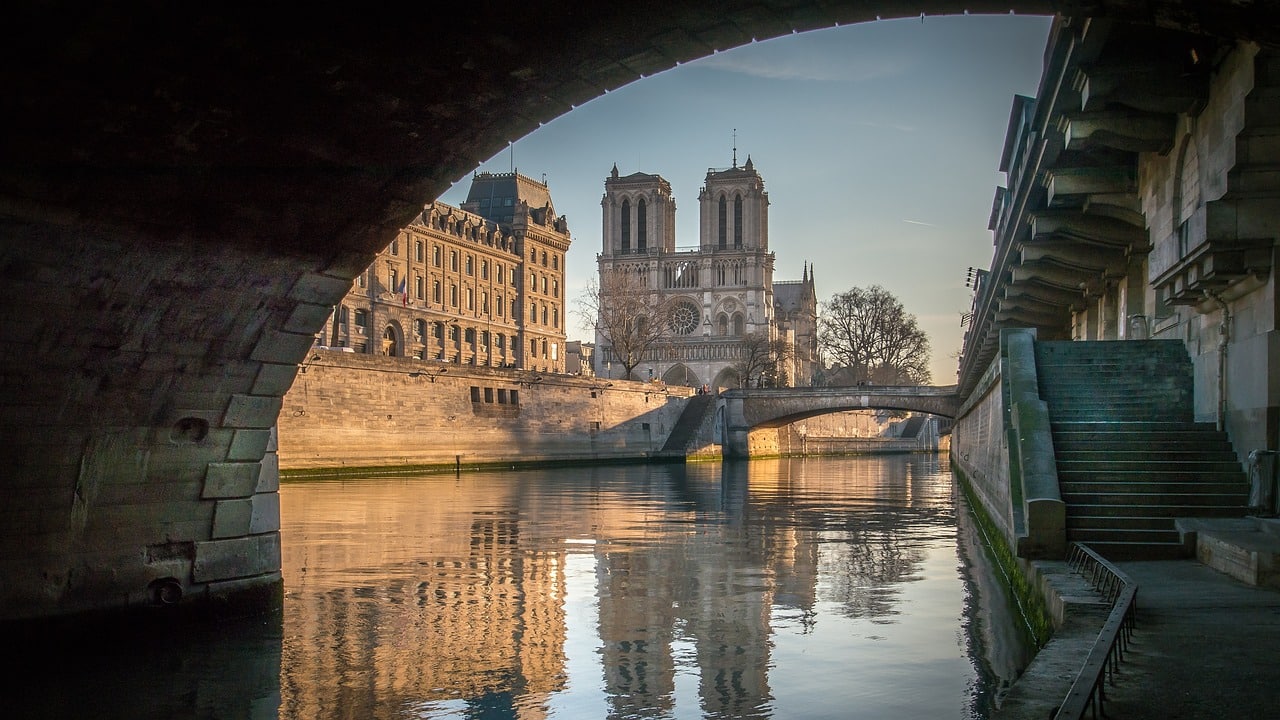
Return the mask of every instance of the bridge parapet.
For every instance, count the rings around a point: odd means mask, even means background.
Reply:
[[[721,438],[725,456],[748,457],[748,436],[753,428],[777,427],[818,415],[861,409],[884,409],[920,412],[953,419],[958,412],[959,402],[956,386],[863,386],[846,387],[733,389],[723,392],[720,397]]]

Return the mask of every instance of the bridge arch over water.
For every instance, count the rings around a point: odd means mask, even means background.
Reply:
[[[71,4],[22,2],[8,8],[2,48],[9,131],[0,138],[0,219],[7,322],[0,326],[4,483],[0,496],[0,619],[48,616],[152,602],[154,580],[178,576],[188,597],[263,599],[279,587],[278,503],[271,428],[314,335],[355,277],[422,206],[514,140],[610,89],[720,50],[796,32],[858,22],[932,14],[1089,13],[1145,24],[1278,44],[1280,27],[1269,4],[1216,0],[877,0],[842,3],[725,0],[712,10],[693,2],[650,2],[640,24],[630,4],[521,2],[433,26],[431,17],[372,6],[338,17],[317,9],[146,4],[137,13],[116,5],[88,10]]]
[[[748,436],[754,428],[774,428],[819,415],[855,410],[880,409],[925,413],[951,419],[955,418],[960,405],[956,386],[856,386],[852,387],[733,389],[721,393],[717,409],[723,452],[729,457],[748,457]]]

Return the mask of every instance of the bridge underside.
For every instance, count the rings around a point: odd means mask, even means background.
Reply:
[[[933,0],[820,3],[727,0],[714,7],[685,2],[650,3],[640,24],[630,4],[505,2],[447,21],[370,5],[340,17],[322,9],[146,3],[135,9],[54,2],[21,2],[8,6],[1,48],[8,132],[0,136],[0,268],[5,279],[6,320],[0,328],[4,485],[0,505],[0,620],[152,604],[184,604],[248,595],[279,585],[278,507],[272,426],[312,336],[355,277],[423,205],[515,139],[606,91],[718,50],[795,32],[875,19],[929,14],[1089,11],[1142,23],[1191,29],[1274,44],[1280,37],[1275,11],[1257,2],[1157,0]]]

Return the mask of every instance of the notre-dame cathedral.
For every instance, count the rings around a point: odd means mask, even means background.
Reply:
[[[816,326],[817,303],[813,275],[807,263],[801,281],[773,282],[774,254],[769,248],[768,195],[750,157],[739,167],[735,151],[733,166],[727,169],[709,169],[699,195],[700,226],[698,245],[678,246],[675,234],[675,202],[669,182],[660,176],[639,172],[620,177],[616,164],[606,181],[603,199],[603,249],[597,260],[601,279],[616,271],[639,277],[656,305],[663,300],[674,304],[668,331],[633,371],[634,380],[659,379],[673,385],[724,387],[757,386],[762,378],[742,376],[747,345],[761,338],[784,341],[789,349],[771,376],[778,385],[810,386],[817,363]],[[612,355],[609,339],[597,331],[596,373],[601,377],[621,377],[623,369]],[[601,292],[600,303],[608,304],[607,293]]]

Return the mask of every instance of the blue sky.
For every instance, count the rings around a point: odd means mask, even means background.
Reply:
[[[989,267],[994,246],[987,224],[995,188],[1006,180],[998,165],[1014,94],[1036,95],[1051,17],[971,15],[882,21],[802,33],[725,51],[634,82],[591,101],[546,124],[478,167],[477,171],[518,172],[548,182],[558,214],[566,215],[573,240],[567,261],[567,299],[570,311],[569,339],[592,339],[573,312],[575,301],[596,271],[595,257],[601,248],[601,201],[605,179],[615,163],[623,176],[637,171],[660,174],[671,183],[677,205],[677,246],[698,244],[698,193],[708,169],[731,166],[735,136],[739,164],[751,157],[770,195],[770,246],[776,256],[775,280],[799,280],[804,262],[814,265],[819,301],[856,286],[881,285],[899,298],[931,338],[933,383],[954,383],[962,332],[959,315],[970,308],[971,294],[964,284],[968,266]],[[439,198],[456,206],[465,199],[470,174]]]

